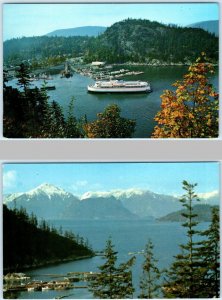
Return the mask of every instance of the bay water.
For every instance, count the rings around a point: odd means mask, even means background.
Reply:
[[[48,85],[55,85],[56,89],[48,91],[47,92],[50,97],[49,101],[56,100],[62,107],[66,116],[71,98],[75,98],[73,114],[79,119],[83,118],[85,115],[89,122],[93,121],[97,118],[97,114],[104,111],[107,106],[111,104],[117,104],[121,110],[121,116],[136,121],[136,127],[132,138],[151,138],[155,124],[154,118],[156,114],[160,109],[161,105],[161,99],[160,97],[165,89],[173,89],[172,84],[178,80],[182,80],[183,75],[187,73],[188,67],[184,66],[122,66],[132,71],[142,71],[145,73],[138,75],[127,76],[122,80],[134,80],[149,81],[153,91],[150,93],[125,93],[121,94],[103,93],[105,94],[91,93],[87,93],[87,85],[94,83],[94,80],[89,77],[74,73],[72,78],[62,78],[56,70],[52,76],[52,80],[48,81]],[[210,79],[216,88],[218,88],[218,72]],[[35,86],[42,87],[43,79],[32,83]],[[13,80],[7,84],[16,86],[16,81]]]
[[[144,260],[144,256],[140,252],[145,249],[145,246],[150,238],[154,246],[154,255],[158,262],[158,266],[161,270],[169,268],[174,256],[180,251],[179,245],[187,242],[185,229],[178,222],[162,222],[141,220],[131,221],[105,221],[96,220],[92,221],[50,221],[58,230],[62,225],[63,230],[72,230],[75,234],[79,234],[86,239],[87,238],[95,251],[100,251],[104,250],[107,241],[110,237],[118,254],[118,263],[125,262],[131,258],[133,253],[136,257],[136,261],[132,268],[133,272],[133,282],[135,289],[134,298],[137,298],[139,294],[139,282],[142,275],[142,264]],[[94,272],[99,271],[98,266],[102,265],[105,261],[102,256],[96,256],[92,258],[43,267],[27,271],[26,274],[30,276],[32,280],[41,280],[45,281],[56,280],[51,274],[64,276],[69,272]],[[61,296],[72,299],[87,299],[94,298],[87,288],[58,291],[51,290],[41,292],[19,292],[18,297],[24,299],[48,299]],[[209,223],[199,223],[199,229],[204,230],[209,226]],[[88,282],[82,282],[81,284],[86,286]]]

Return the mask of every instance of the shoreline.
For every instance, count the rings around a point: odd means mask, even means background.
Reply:
[[[43,262],[36,263],[31,265],[26,265],[16,268],[3,268],[3,275],[4,275],[8,273],[18,273],[27,270],[37,269],[39,268],[48,266],[53,265],[61,264],[73,261],[75,261],[92,258],[97,255],[93,254],[91,255],[87,255],[81,256],[71,257],[60,259],[54,259]]]

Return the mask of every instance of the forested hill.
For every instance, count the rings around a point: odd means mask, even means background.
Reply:
[[[84,240],[79,237],[75,237],[73,233],[69,232],[60,233],[54,228],[50,228],[48,224],[43,220],[39,225],[35,216],[33,214],[30,218],[24,209],[18,210],[10,210],[4,204],[3,209],[3,250],[4,256],[3,265],[4,271],[19,271],[29,267],[36,267],[50,263],[62,262],[68,260],[93,256],[93,252]]]
[[[88,61],[90,61],[98,59],[111,62],[135,61],[142,62],[152,62],[152,60],[156,60],[164,62],[179,62],[194,61],[202,51],[206,52],[209,57],[215,60],[218,60],[218,38],[211,34],[199,28],[185,28],[173,26],[169,26],[156,22],[152,22],[148,20],[132,19],[128,19],[121,22],[116,23],[110,27],[100,36],[95,40],[92,48],[88,54]]]
[[[197,215],[197,216],[195,219],[199,222],[209,222],[211,221],[212,213],[212,208],[215,207],[219,207],[217,206],[212,206],[205,204],[198,204],[193,206],[193,213]],[[184,209],[174,212],[171,213],[156,220],[159,220],[157,221],[170,222],[184,222],[185,218],[185,217],[181,215],[184,213],[186,213],[186,211],[187,210]]]
[[[15,39],[4,42],[4,63],[10,63],[17,62],[25,59],[40,60],[47,57],[56,56],[83,56],[86,62],[91,62],[95,60],[105,61],[111,63],[137,62],[146,63],[184,63],[193,61],[199,56],[201,52],[206,52],[208,57],[212,59],[214,62],[218,62],[218,37],[199,28],[185,28],[174,26],[169,26],[156,22],[152,22],[148,20],[134,19],[129,19],[115,23],[102,34],[97,37],[39,37]]]

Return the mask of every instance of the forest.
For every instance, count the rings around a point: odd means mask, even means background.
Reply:
[[[36,267],[48,264],[55,263],[64,262],[64,261],[87,257],[92,257],[94,253],[87,241],[72,232],[67,231],[63,231],[61,227],[58,231],[55,227],[49,225],[45,220],[38,220],[34,214],[28,215],[24,208],[18,209],[8,209],[6,205],[3,205],[3,254],[4,252],[3,266],[4,272],[12,271],[17,272],[27,268]]]

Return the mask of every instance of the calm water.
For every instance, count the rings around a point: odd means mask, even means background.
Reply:
[[[117,104],[121,109],[121,115],[124,117],[136,120],[136,128],[133,138],[149,138],[152,134],[155,123],[153,119],[160,108],[161,101],[160,96],[165,89],[172,89],[171,84],[178,80],[182,79],[182,77],[187,71],[187,67],[178,66],[166,67],[153,67],[143,66],[131,67],[126,66],[127,69],[144,71],[146,73],[135,76],[128,76],[121,79],[130,80],[141,80],[150,81],[152,86],[153,92],[148,94],[91,94],[87,92],[87,85],[95,82],[91,78],[76,74],[72,77],[68,79],[64,78],[60,78],[59,74],[53,76],[53,80],[49,80],[49,85],[55,85],[57,90],[48,91],[51,100],[56,100],[64,109],[66,115],[68,105],[72,96],[75,96],[75,102],[74,113],[77,118],[80,118],[86,115],[89,122],[97,118],[97,113],[102,112],[107,105],[112,104]],[[214,85],[218,87],[218,75],[211,79]],[[34,82],[35,85],[40,86],[43,82]]]
[[[137,252],[145,249],[145,245],[150,238],[154,245],[154,254],[159,263],[160,268],[167,268],[170,264],[174,255],[178,253],[179,249],[178,244],[186,242],[184,228],[178,223],[164,223],[144,221],[86,221],[54,221],[53,224],[59,228],[61,224],[64,230],[70,229],[88,239],[94,250],[103,250],[107,239],[111,236],[113,242],[118,253],[119,262],[127,261],[131,257],[128,252]],[[88,271],[98,271],[97,266],[101,265],[105,260],[98,256],[93,258],[65,263],[33,270],[25,273],[30,275],[32,279],[41,280],[57,280],[51,277],[46,274],[65,274],[69,272]],[[87,289],[73,289],[75,290],[61,291],[29,292],[24,292],[20,293],[19,298],[27,299],[46,298],[53,298],[66,295],[69,298],[77,298],[81,299],[92,298],[92,296]],[[139,254],[136,257],[136,262],[133,268],[133,277],[134,285],[137,290],[134,295],[135,299],[138,295],[138,286],[141,274],[141,266],[143,262],[143,255]],[[206,222],[199,225],[204,230],[208,225]]]

